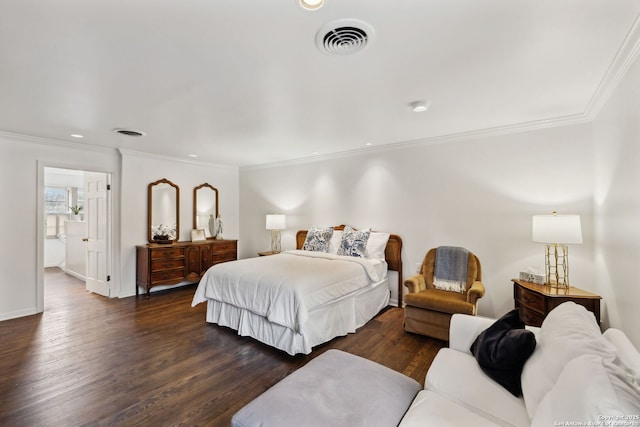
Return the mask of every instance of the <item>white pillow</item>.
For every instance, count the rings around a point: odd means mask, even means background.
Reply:
[[[365,253],[365,257],[368,258],[378,259],[384,262],[385,258],[385,251],[387,243],[389,239],[390,235],[389,233],[375,232],[371,232],[369,238],[367,242]]]
[[[338,230],[334,230],[330,243],[328,253],[333,254],[337,254],[337,252],[340,246],[342,240],[343,232],[344,231]]]
[[[612,384],[608,373],[604,366],[600,356],[587,354],[575,358],[568,362],[553,387],[544,397],[536,409],[531,426],[536,427],[554,426],[563,421],[573,421],[582,425],[606,425],[605,420],[621,420],[624,413]]]
[[[565,302],[552,310],[544,320],[537,338],[536,350],[525,364],[521,378],[524,399],[529,417],[533,418],[537,407],[545,396],[553,387],[567,363],[576,357],[585,354],[593,354],[601,357],[604,362],[612,362],[616,357],[616,349],[608,340],[603,337],[593,314],[580,305],[570,302]]]

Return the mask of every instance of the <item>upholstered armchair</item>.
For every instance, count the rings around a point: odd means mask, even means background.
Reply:
[[[450,320],[454,313],[476,315],[478,299],[484,296],[485,289],[481,279],[481,264],[477,257],[472,253],[463,248],[449,247],[442,247],[429,250],[424,259],[418,274],[403,281],[409,292],[404,298],[405,304],[405,312],[404,325],[405,331],[421,334],[448,341]],[[442,276],[458,274],[459,278],[453,290],[446,290],[451,288],[446,280],[440,280],[435,277],[434,270]],[[440,265],[436,268],[438,254],[440,254]],[[455,261],[451,262],[451,256],[457,257],[457,266]],[[466,281],[464,261],[466,257]],[[457,272],[446,272],[455,268]]]

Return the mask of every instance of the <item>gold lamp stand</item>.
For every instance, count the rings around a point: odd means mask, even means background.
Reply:
[[[569,283],[568,279],[569,275],[568,256],[568,246],[563,244],[545,244],[545,251],[546,284],[551,287],[561,289],[569,289]]]
[[[274,230],[271,230],[271,251],[274,252],[281,252],[281,234],[280,230]]]

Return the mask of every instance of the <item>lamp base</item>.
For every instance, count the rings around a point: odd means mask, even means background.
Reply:
[[[550,244],[546,244],[545,250],[546,285],[558,289],[569,289],[568,245]]]
[[[271,251],[277,253],[281,252],[281,235],[280,230],[271,230]]]

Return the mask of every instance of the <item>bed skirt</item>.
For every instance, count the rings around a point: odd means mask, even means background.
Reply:
[[[302,332],[300,333],[278,324],[271,323],[264,317],[232,305],[213,300],[207,300],[207,310],[206,321],[234,329],[242,336],[249,336],[268,345],[284,351],[292,355],[300,353],[309,354],[314,346],[324,343],[338,336],[343,336],[354,332],[369,321],[381,310],[388,305],[390,294],[388,286],[388,279],[368,286],[328,304],[319,307],[309,312],[309,317]]]

